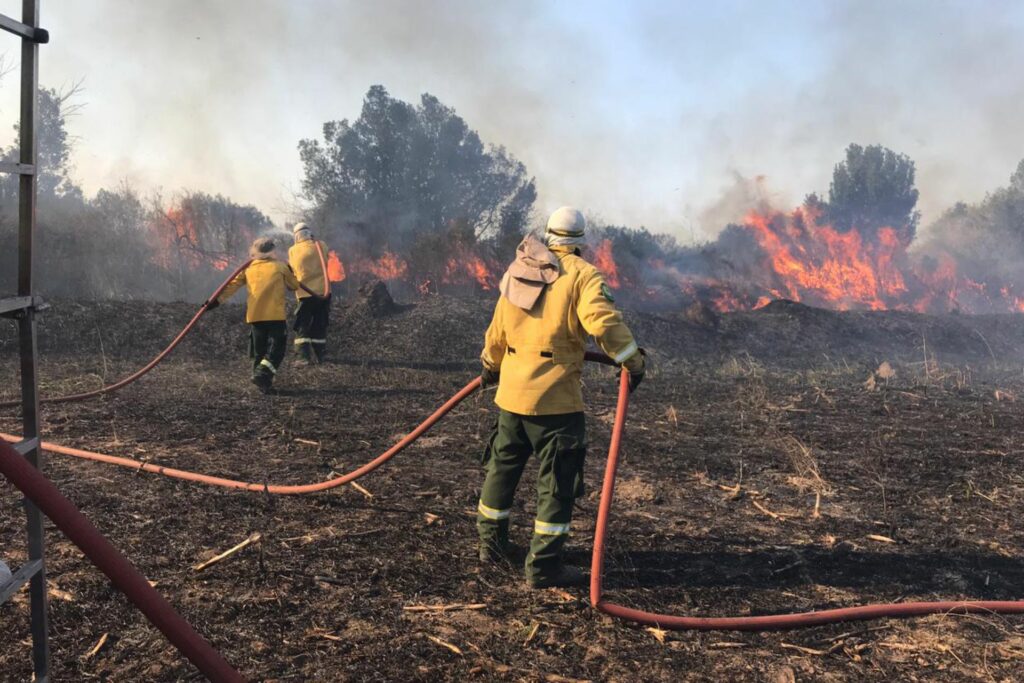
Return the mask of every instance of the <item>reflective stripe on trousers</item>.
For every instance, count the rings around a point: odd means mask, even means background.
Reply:
[[[534,532],[537,534],[546,535],[562,535],[570,533],[570,523],[561,524],[545,522],[539,520],[535,520]]]
[[[484,517],[488,519],[497,521],[509,518],[512,509],[497,509],[486,506],[481,500],[478,504],[478,512]]]

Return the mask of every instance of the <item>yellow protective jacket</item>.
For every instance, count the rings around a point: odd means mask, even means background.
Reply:
[[[299,289],[299,282],[288,265],[273,258],[260,258],[254,260],[246,269],[233,278],[218,299],[222,303],[226,301],[245,284],[248,294],[246,321],[250,323],[269,321],[286,321],[285,300],[286,288],[294,291]]]
[[[581,376],[587,336],[592,335],[604,352],[633,371],[641,370],[644,362],[633,336],[615,307],[601,273],[568,247],[552,247],[560,263],[560,275],[544,292],[529,312],[518,307],[502,296],[498,300],[491,324],[486,332],[481,361],[489,370],[501,369],[495,402],[501,409],[521,415],[552,415],[583,411]]]
[[[289,264],[298,280],[312,291],[321,294],[325,288],[325,275],[316,247],[318,243],[323,251],[325,262],[328,256],[328,248],[324,242],[308,239],[297,243],[290,247],[288,253]],[[301,289],[296,292],[297,298],[301,299],[313,296]]]

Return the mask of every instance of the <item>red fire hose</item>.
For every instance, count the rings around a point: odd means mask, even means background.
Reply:
[[[903,617],[941,613],[983,613],[1024,614],[1024,601],[956,601],[877,604],[799,613],[758,616],[732,617],[702,617],[667,615],[629,608],[602,600],[602,588],[605,542],[614,494],[615,479],[629,399],[628,372],[623,370],[620,381],[618,400],[599,506],[592,552],[590,599],[593,607],[612,616],[638,623],[673,630],[723,630],[746,631],[780,630],[887,617]]]
[[[390,448],[372,460],[345,475],[315,483],[300,485],[274,485],[236,480],[197,473],[138,461],[132,459],[63,446],[45,441],[41,444],[43,449],[49,452],[159,474],[173,478],[227,488],[281,495],[298,495],[320,492],[347,484],[375,470],[414,442],[482,385],[478,376],[458,391],[414,429]],[[605,354],[587,351],[584,360],[609,365],[617,365]],[[20,440],[18,436],[0,432],[0,440],[14,443]]]
[[[475,378],[454,395],[411,432],[385,452],[348,474],[324,481],[302,485],[273,485],[229,479],[146,463],[131,459],[62,446],[47,442],[42,442],[42,448],[49,452],[116,465],[136,470],[154,473],[178,479],[228,488],[282,495],[296,495],[320,492],[347,484],[373,471],[410,445],[480,386],[480,378]],[[21,439],[16,436],[0,432],[0,439],[13,443]]]
[[[144,376],[166,358],[181,342],[195,326],[208,309],[209,302],[217,298],[223,291],[234,277],[243,271],[251,263],[251,259],[243,263],[231,273],[200,308],[188,323],[170,343],[165,349],[139,370],[117,382],[91,391],[56,397],[44,397],[40,399],[40,403],[59,403],[80,401],[95,397],[118,390]],[[0,408],[16,407],[21,404],[20,400],[0,401]]]
[[[24,458],[6,443],[0,442],[0,472],[9,480],[53,522],[169,640],[190,661],[213,683],[233,683],[245,680],[170,604],[96,528],[55,486]]]
[[[169,345],[138,371],[112,384],[91,391],[56,397],[42,397],[40,403],[60,403],[81,401],[115,391],[139,379],[153,369],[171,353],[192,330],[208,309],[209,302],[217,299],[231,281],[251,264],[251,258],[236,268],[211,295]],[[314,239],[324,278],[324,290],[322,296],[326,298],[331,292],[327,263],[320,243]],[[20,406],[20,400],[0,401],[0,409]]]

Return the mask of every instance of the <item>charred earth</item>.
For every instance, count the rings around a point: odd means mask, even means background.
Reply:
[[[653,368],[632,406],[611,529],[608,592],[619,603],[677,613],[743,615],[915,599],[1019,599],[1024,585],[1024,457],[1019,436],[1024,428],[1024,315],[934,316],[894,312],[832,312],[778,300],[756,311],[725,314],[629,314],[631,324],[650,354]],[[832,626],[785,633],[666,633],[632,627],[593,613],[582,591],[527,591],[517,567],[478,567],[473,513],[480,481],[479,455],[495,415],[490,393],[472,398],[407,452],[352,487],[310,497],[278,498],[220,490],[49,455],[45,471],[235,666],[256,680],[922,680],[1020,680],[1024,675],[1024,622],[1015,618],[944,616]],[[230,304],[204,318],[193,335],[156,371],[119,393],[86,403],[44,406],[45,435],[51,441],[251,481],[304,483],[350,469],[376,455],[473,376],[480,342],[493,301],[436,296],[402,307],[372,288],[362,300],[334,305],[329,364],[300,370],[286,361],[275,396],[261,396],[248,383],[243,309]],[[187,664],[62,536],[48,533],[55,678],[60,680],[175,681],[195,675]],[[43,396],[90,389],[118,378],[155,354],[195,310],[188,304],[57,301],[39,322]],[[610,370],[589,367],[586,376],[590,438],[586,494],[574,524],[573,559],[586,565],[616,385]],[[8,643],[0,653],[0,679],[29,679],[27,598],[22,594],[0,612]],[[19,496],[1,483],[0,556],[13,566],[24,560]],[[9,379],[3,398],[15,396],[15,327],[0,325],[0,367]],[[531,471],[515,504],[513,534],[524,542],[532,519]],[[262,541],[200,573],[191,567],[256,533]],[[1,431],[18,432],[17,412],[0,412]],[[405,609],[424,605],[484,605],[446,611]]]

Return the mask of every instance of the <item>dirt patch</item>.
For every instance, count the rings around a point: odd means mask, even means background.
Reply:
[[[615,499],[623,504],[627,506],[638,506],[657,502],[658,496],[654,486],[638,478],[624,478],[616,482]]]

